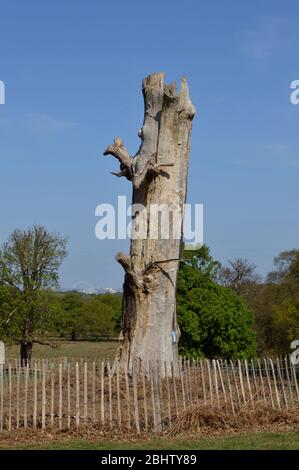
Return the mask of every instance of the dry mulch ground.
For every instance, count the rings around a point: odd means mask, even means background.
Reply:
[[[21,429],[10,433],[6,431],[0,434],[0,447],[13,447],[17,445],[28,443],[33,444],[60,441],[70,441],[76,439],[85,439],[89,441],[103,440],[112,441],[128,441],[132,442],[144,440],[174,438],[186,436],[193,438],[218,436],[231,435],[250,432],[299,432],[299,409],[282,411],[269,408],[259,404],[255,409],[248,407],[244,408],[234,415],[224,409],[216,410],[206,406],[193,406],[182,413],[169,430],[162,433],[148,434],[137,434],[132,431],[124,433],[116,429],[103,429],[102,425],[83,426],[78,429],[62,430],[43,430]]]

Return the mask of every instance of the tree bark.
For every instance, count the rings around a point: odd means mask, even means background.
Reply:
[[[166,369],[171,374],[171,361],[176,366],[178,357],[177,344],[179,333],[176,317],[176,279],[182,248],[182,218],[179,227],[179,236],[174,237],[174,218],[169,218],[170,239],[164,239],[161,232],[161,217],[155,220],[158,226],[157,240],[151,234],[153,219],[151,209],[154,204],[166,204],[168,208],[174,207],[179,208],[182,215],[186,196],[190,135],[195,109],[190,99],[186,79],[182,79],[181,91],[177,93],[176,84],[164,84],[164,73],[154,73],[143,80],[143,91],[145,110],[143,128],[138,132],[142,142],[138,152],[132,159],[119,138],[105,150],[104,155],[112,155],[120,161],[120,171],[116,176],[124,176],[133,183],[133,204],[140,204],[145,207],[146,221],[145,239],[131,239],[130,256],[119,253],[115,257],[125,270],[122,315],[121,347],[119,353],[119,361],[131,370],[136,361],[141,362],[147,369],[149,360],[159,362],[162,375]],[[137,227],[141,220],[141,211],[133,216],[133,227]]]
[[[33,343],[31,342],[26,341],[22,341],[20,344],[20,348],[21,364],[24,366],[31,363]]]

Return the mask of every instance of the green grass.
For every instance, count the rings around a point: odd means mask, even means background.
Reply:
[[[56,348],[35,344],[33,347],[33,358],[44,358],[67,357],[72,358],[70,357],[99,358],[97,359],[113,358],[116,352],[118,343],[115,341],[103,341],[99,342],[81,341],[63,341],[59,340],[54,342],[57,346]],[[6,346],[6,356],[9,358],[19,358],[19,345]]]
[[[102,440],[100,441],[90,441],[81,439],[66,441],[55,441],[43,443],[19,444],[9,447],[20,450],[117,450],[299,450],[299,432],[287,432],[285,433],[250,433],[220,437],[202,437],[196,440],[194,437],[188,438],[169,439],[136,441],[137,442],[113,441]],[[8,446],[0,443],[0,449],[8,449]]]

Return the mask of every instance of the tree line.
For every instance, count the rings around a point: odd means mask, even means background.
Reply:
[[[218,261],[213,259],[207,246],[197,249],[185,250],[180,263],[177,284],[177,310],[180,335],[177,339],[180,353],[186,356],[236,358],[242,358],[271,353],[289,353],[290,342],[299,337],[299,250],[283,251],[274,260],[274,270],[263,279],[257,274],[256,266],[241,257],[231,260],[224,266]],[[119,334],[121,327],[122,294],[87,295],[76,291],[60,292],[58,271],[63,260],[67,255],[67,239],[59,234],[53,234],[40,225],[27,230],[15,230],[0,250],[0,338],[7,342],[19,343],[21,360],[30,361],[34,343],[45,344],[54,347],[51,337],[55,336],[75,340],[86,338],[109,337]]]
[[[179,273],[177,297],[178,319],[182,329],[181,348],[185,352],[194,355],[202,354],[211,357],[216,356],[241,358],[256,355],[286,354],[290,353],[290,343],[299,338],[299,250],[295,249],[281,252],[274,259],[274,269],[263,278],[257,274],[257,267],[244,258],[235,258],[224,265],[213,259],[206,245],[198,250],[185,252],[186,261],[182,265]]]

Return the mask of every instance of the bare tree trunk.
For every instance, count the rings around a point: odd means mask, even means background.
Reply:
[[[23,341],[20,344],[20,351],[21,363],[22,365],[26,365],[31,363],[32,354],[33,342]]]
[[[171,374],[171,362],[177,363],[177,341],[179,337],[179,330],[176,319],[176,280],[182,244],[182,218],[179,219],[179,234],[175,235],[174,223],[176,219],[174,215],[169,217],[169,240],[166,232],[161,234],[165,227],[161,216],[154,220],[152,209],[157,205],[165,204],[170,211],[179,209],[182,216],[186,195],[189,154],[190,133],[195,110],[190,99],[186,80],[182,79],[181,91],[177,93],[176,84],[164,84],[164,73],[155,73],[143,80],[143,92],[145,107],[144,124],[139,133],[142,143],[136,156],[131,159],[120,138],[115,139],[114,143],[107,148],[103,155],[114,155],[120,162],[120,171],[116,176],[124,176],[133,183],[133,204],[142,204],[133,217],[133,230],[138,228],[146,215],[146,226],[144,238],[131,239],[130,257],[120,252],[115,257],[125,270],[124,291],[123,297],[121,347],[119,353],[120,362],[131,370],[134,363],[140,360],[145,366],[149,360],[160,361],[162,373],[164,373],[164,361],[167,369]],[[156,236],[152,231],[158,228]],[[141,212],[144,205],[146,212]]]

